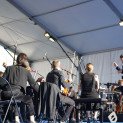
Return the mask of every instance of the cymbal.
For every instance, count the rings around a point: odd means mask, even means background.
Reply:
[[[120,86],[119,84],[115,83],[107,83],[103,85],[109,86],[113,85]]]

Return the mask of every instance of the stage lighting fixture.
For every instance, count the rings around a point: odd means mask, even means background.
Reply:
[[[51,35],[48,39],[52,42],[55,42],[55,40]]]
[[[119,25],[122,26],[123,26],[123,20],[120,20]]]
[[[46,33],[45,31],[44,36],[48,38],[50,37],[50,34],[47,32]]]

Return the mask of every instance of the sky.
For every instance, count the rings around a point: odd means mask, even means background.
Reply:
[[[0,47],[0,71],[4,72],[5,70],[5,68],[3,66],[3,62],[4,62],[8,65],[6,66],[11,66],[13,63],[13,59],[7,51],[1,46]],[[12,55],[14,54],[8,50]]]

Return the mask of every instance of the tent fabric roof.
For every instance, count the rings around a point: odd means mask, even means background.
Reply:
[[[69,1],[63,0],[35,0],[37,1],[31,0],[10,0],[6,1],[4,0],[0,0],[0,40],[6,44],[6,45],[11,46],[18,44],[18,52],[26,52],[31,60],[35,61],[36,60],[43,59],[44,54],[46,51],[51,58],[60,57],[64,57],[65,55],[58,45],[57,43],[53,43],[48,40],[44,36],[45,31],[48,31],[53,36],[60,41],[62,45],[70,56],[75,50],[79,54],[85,54],[103,51],[108,50],[123,48],[123,37],[122,32],[123,34],[123,28],[118,25],[120,19],[123,19],[123,0],[73,0]]]

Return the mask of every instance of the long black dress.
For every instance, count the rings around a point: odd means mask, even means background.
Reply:
[[[81,98],[99,98],[99,94],[98,94],[96,89],[95,86],[96,84],[94,75],[96,74],[92,73],[89,73],[87,72],[81,76]]]

